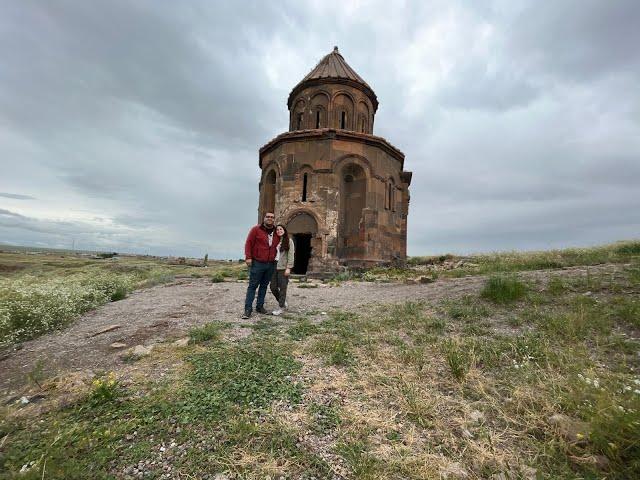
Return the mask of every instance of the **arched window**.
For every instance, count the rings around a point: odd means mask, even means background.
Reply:
[[[347,114],[345,111],[341,111],[340,118],[340,127],[341,129],[345,129],[347,124]]]
[[[261,221],[265,213],[270,212],[276,213],[275,212],[276,180],[276,173],[273,169],[266,175],[263,186],[264,191],[263,195],[263,209],[260,220]]]
[[[303,127],[303,118],[304,114],[303,112],[299,112],[298,114],[297,112],[296,125],[296,130],[301,130]]]
[[[395,186],[394,182],[392,178],[390,178],[387,187],[386,204],[386,208],[391,211],[395,211],[396,210],[395,203]]]
[[[320,108],[318,108],[315,113],[316,113],[315,122],[315,128],[318,129],[320,128],[321,124],[321,112]]]
[[[308,174],[306,173],[304,173],[303,178],[303,186],[302,197],[302,201],[305,202],[307,201],[307,197],[308,179]]]

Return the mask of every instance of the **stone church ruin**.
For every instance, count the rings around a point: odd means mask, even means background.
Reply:
[[[347,63],[336,47],[317,66],[294,87],[288,98],[289,130],[273,139],[259,150],[259,165],[262,171],[259,187],[259,222],[267,211],[274,212],[279,223],[285,224],[296,245],[295,273],[335,271],[342,265],[354,267],[405,262],[406,253],[407,219],[409,200],[409,189],[412,173],[403,170],[404,154],[383,138],[373,135],[374,119],[379,102],[373,90]]]

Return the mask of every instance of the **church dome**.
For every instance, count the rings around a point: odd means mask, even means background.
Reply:
[[[308,87],[332,83],[333,84],[342,84],[351,86],[360,90],[369,98],[372,103],[374,110],[377,110],[378,104],[377,97],[373,90],[348,64],[338,50],[337,45],[331,53],[322,58],[318,64],[292,89],[287,102],[289,109],[291,109],[292,104],[299,92]]]

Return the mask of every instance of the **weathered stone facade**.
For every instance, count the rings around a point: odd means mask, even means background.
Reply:
[[[411,173],[403,171],[404,154],[384,139],[373,135],[374,118],[378,103],[375,93],[347,64],[335,47],[292,91],[289,97],[290,131],[280,135],[259,149],[259,163],[262,173],[260,184],[259,220],[267,210],[275,212],[278,223],[284,223],[297,244],[295,273],[315,272],[336,269],[341,265],[369,265],[383,263],[403,262],[406,258],[407,219]]]

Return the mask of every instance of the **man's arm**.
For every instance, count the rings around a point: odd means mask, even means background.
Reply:
[[[255,241],[256,232],[255,231],[255,227],[252,227],[249,232],[247,238],[245,242],[245,260],[246,264],[250,266],[252,263],[252,255],[253,245]]]

